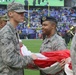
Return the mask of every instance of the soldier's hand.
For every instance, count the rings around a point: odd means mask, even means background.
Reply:
[[[67,58],[66,59],[66,64],[71,62],[71,58],[69,57]]]
[[[31,55],[31,56],[33,60],[37,59],[38,57],[34,54]]]
[[[66,59],[62,59],[60,63],[61,68],[63,69],[66,63]]]
[[[19,42],[20,47],[24,46],[23,45],[22,42]]]

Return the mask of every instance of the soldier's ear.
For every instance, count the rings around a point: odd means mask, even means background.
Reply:
[[[8,15],[10,18],[13,17],[13,12],[9,11],[11,12],[8,12]]]
[[[51,23],[52,27],[52,28],[56,28],[56,24],[53,22]]]

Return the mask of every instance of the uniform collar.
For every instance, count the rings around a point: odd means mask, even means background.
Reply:
[[[57,38],[55,38],[57,34],[56,32],[55,34],[48,39],[48,40],[52,41],[53,40]]]
[[[16,33],[17,32],[16,28],[14,28],[12,24],[11,24],[9,20],[7,23],[7,25],[11,28],[12,32]]]
[[[56,32],[54,35],[49,38],[46,38],[44,41],[44,43],[52,42],[52,41],[57,38],[55,38],[57,34]]]

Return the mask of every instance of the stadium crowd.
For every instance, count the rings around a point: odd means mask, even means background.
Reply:
[[[76,11],[74,9],[66,8],[57,8],[59,9],[55,8],[51,8],[48,13],[48,9],[43,9],[39,8],[37,9],[31,9],[29,10],[29,14],[25,13],[26,20],[25,23],[24,22],[22,26],[21,23],[18,27],[18,30],[22,33],[20,34],[22,39],[23,38],[24,38],[25,35],[26,37],[27,35],[28,39],[40,38],[43,38],[41,37],[41,33],[42,33],[40,29],[41,29],[42,26],[40,21],[42,16],[48,16],[46,15],[51,16],[52,16],[56,18],[58,21],[57,30],[60,35],[65,38],[66,38],[66,35],[68,40],[66,43],[68,43],[69,39],[70,40],[69,36],[72,37],[68,34],[67,36],[67,31],[70,30],[70,29],[73,25],[74,21],[72,20],[75,19],[76,15]],[[22,36],[23,34],[23,37]]]
[[[42,16],[52,16],[56,18],[58,22],[57,28],[58,34],[65,38],[66,38],[66,35],[67,37],[66,41],[68,38],[68,41],[66,42],[67,44],[70,39],[69,36],[71,37],[68,33],[68,36],[67,33],[73,25],[75,17],[76,17],[76,11],[73,9],[68,7],[68,8],[61,7],[63,8],[61,8],[51,8],[48,10],[47,8],[41,9],[43,8],[32,8],[28,11],[27,9],[28,12],[25,13],[25,19],[24,23],[20,23],[17,28],[19,32],[21,40],[22,39],[26,38],[31,39],[35,39],[36,38],[37,39],[42,38],[42,33],[41,28],[42,26],[40,21]],[[0,15],[2,15],[6,13],[8,11],[5,9],[0,9]]]

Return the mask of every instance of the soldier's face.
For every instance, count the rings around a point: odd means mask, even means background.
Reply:
[[[13,19],[20,23],[20,22],[24,22],[24,12],[20,13],[18,13],[14,12],[14,14]]]
[[[46,35],[50,35],[54,27],[53,26],[51,22],[49,21],[44,21],[42,24],[42,33]]]
[[[13,20],[14,21],[18,23],[23,22],[24,22],[24,12],[20,13],[18,13],[14,11],[12,12],[10,12],[9,16],[10,14],[10,16]]]
[[[2,23],[3,27],[6,25],[7,21],[3,21]]]
[[[0,28],[2,28],[6,25],[7,21],[1,21],[0,26]]]

